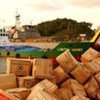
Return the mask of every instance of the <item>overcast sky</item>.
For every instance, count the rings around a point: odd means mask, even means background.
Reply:
[[[93,23],[93,28],[97,28],[97,26],[100,26],[100,0],[0,0],[0,23],[1,27],[3,24],[5,26],[9,25],[13,25],[15,24],[15,20],[16,10],[17,9],[21,16],[21,24],[31,24],[31,21],[33,25],[40,23],[44,21],[52,20],[58,18],[70,18],[78,21],[79,22],[84,21]]]

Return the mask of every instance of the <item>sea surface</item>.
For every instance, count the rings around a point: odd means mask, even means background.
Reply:
[[[6,62],[6,58],[0,58],[0,74],[5,74],[6,73],[6,69],[7,63]]]

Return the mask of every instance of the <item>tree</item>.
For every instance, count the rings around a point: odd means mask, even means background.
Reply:
[[[41,23],[36,26],[38,30],[41,34],[43,36],[50,36],[54,35],[52,36],[57,35],[58,35],[62,36],[60,35],[64,36],[64,34],[66,39],[66,36],[69,36],[69,41],[71,39],[72,40],[76,39],[80,34],[86,34],[88,38],[92,37],[94,32],[91,28],[92,24],[93,23],[85,22],[78,22],[75,20],[65,18],[61,19],[57,18],[56,20],[49,21]]]

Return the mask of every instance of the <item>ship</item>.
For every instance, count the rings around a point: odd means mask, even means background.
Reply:
[[[19,43],[14,43],[9,40],[9,33],[5,32],[0,32],[0,56],[3,57],[20,57],[25,58],[30,57],[34,58],[39,57],[44,57],[55,58],[65,51],[65,50],[69,50],[72,54],[74,57],[79,58],[80,58],[83,53],[88,49],[91,47],[92,47],[97,50],[100,51],[100,29],[98,29],[93,37],[90,41],[78,42],[55,42],[49,43],[45,42],[31,43],[25,43],[17,42]],[[43,48],[44,47],[46,48]]]

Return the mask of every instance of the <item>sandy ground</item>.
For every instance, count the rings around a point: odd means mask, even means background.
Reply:
[[[0,58],[0,74],[6,73],[6,58]]]

